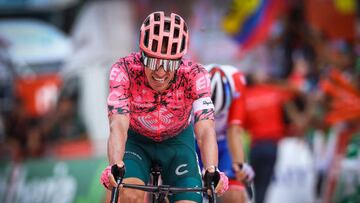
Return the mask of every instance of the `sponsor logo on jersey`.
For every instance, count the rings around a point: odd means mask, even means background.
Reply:
[[[120,100],[119,102],[118,97],[122,96],[121,95],[120,93],[116,91],[114,91],[110,92],[110,93],[107,100],[108,105],[118,105],[120,104]]]
[[[142,123],[142,125],[148,129],[153,131],[164,130],[169,124],[173,123],[173,121],[174,115],[165,108],[163,106],[160,110],[154,111],[144,116],[140,116],[138,117],[138,121]]]
[[[196,80],[196,91],[202,90],[202,89],[206,88],[209,83],[208,78],[205,76],[201,77]]]
[[[120,68],[113,68],[111,71],[110,76],[110,80],[118,82],[125,82],[129,81],[127,76],[123,71],[122,73]]]
[[[212,101],[203,101],[203,104],[208,106],[212,104]]]

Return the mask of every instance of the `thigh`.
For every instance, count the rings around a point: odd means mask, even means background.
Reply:
[[[188,187],[186,188],[202,187],[202,182],[199,168],[196,162],[196,157],[195,159],[188,156],[183,156],[186,152],[182,150],[181,156],[177,156],[178,161],[174,161],[170,164],[168,172],[163,177],[164,184],[167,184],[176,187]],[[175,195],[169,196],[170,202],[173,202],[183,200],[191,200],[195,202],[202,202],[202,194],[193,192],[189,192],[185,193],[179,193]]]
[[[144,143],[140,143],[135,141],[130,138],[128,138],[128,140],[126,144],[124,157],[123,160],[125,164],[126,168],[125,177],[123,178],[136,178],[140,179],[145,183],[147,183],[149,179],[150,169],[150,159],[143,147]]]
[[[198,164],[198,160],[195,148],[195,141],[193,131],[187,130],[175,138],[163,144],[159,149],[160,150],[159,154],[168,157],[162,159],[159,157],[163,166],[163,171],[162,175],[164,184],[167,184],[176,187],[187,187],[191,188],[196,187],[202,187],[202,183],[199,165]],[[180,193],[175,195],[169,196],[169,200],[172,202],[183,200],[190,200],[196,202],[202,202],[202,195],[198,193],[192,192],[188,192],[186,193]]]

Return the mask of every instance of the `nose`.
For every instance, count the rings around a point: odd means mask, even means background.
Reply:
[[[160,77],[164,76],[165,74],[166,76],[166,72],[163,67],[164,66],[160,66],[157,70],[155,70],[156,75]]]

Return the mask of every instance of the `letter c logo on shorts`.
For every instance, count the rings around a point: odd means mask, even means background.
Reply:
[[[182,164],[178,166],[175,171],[176,175],[181,176],[179,175],[183,175],[189,172],[190,171],[186,170],[180,171],[180,169],[187,166],[187,164]]]

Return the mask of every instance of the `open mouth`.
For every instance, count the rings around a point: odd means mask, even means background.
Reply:
[[[160,83],[164,83],[165,81],[165,77],[163,78],[158,78],[154,76],[152,76],[153,80],[154,80]]]

